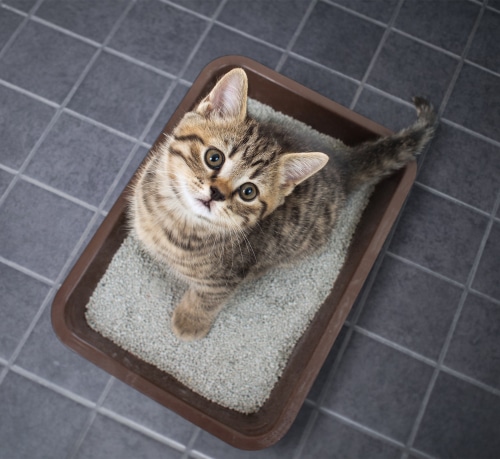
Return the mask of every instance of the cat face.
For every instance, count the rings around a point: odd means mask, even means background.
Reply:
[[[162,169],[166,175],[163,193],[175,202],[171,203],[186,220],[231,231],[255,225],[281,205],[297,184],[311,176],[326,164],[328,157],[321,153],[289,153],[271,136],[264,134],[258,123],[246,117],[247,95],[247,77],[243,70],[235,69],[224,76],[210,93],[193,110],[184,116],[163,148],[164,163]]]

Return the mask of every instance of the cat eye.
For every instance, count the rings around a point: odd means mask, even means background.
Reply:
[[[239,187],[239,195],[243,200],[248,202],[249,201],[253,200],[258,195],[258,191],[257,187],[253,184],[248,182]]]
[[[205,161],[208,167],[212,169],[217,170],[221,168],[224,162],[225,158],[222,152],[214,148],[211,148],[206,151],[205,156]]]

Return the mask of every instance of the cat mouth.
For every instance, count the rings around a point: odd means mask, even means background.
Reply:
[[[212,200],[208,200],[198,199],[196,200],[199,202],[206,208],[210,211],[211,211],[211,204]]]

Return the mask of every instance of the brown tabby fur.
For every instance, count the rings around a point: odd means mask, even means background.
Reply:
[[[225,75],[195,109],[185,115],[173,132],[152,154],[140,172],[130,204],[131,221],[137,237],[148,251],[188,283],[189,288],[173,313],[172,328],[176,335],[186,341],[204,337],[227,300],[244,280],[257,277],[273,267],[292,263],[322,248],[328,240],[340,209],[344,204],[347,193],[364,183],[374,183],[412,160],[432,137],[436,118],[429,104],[418,97],[414,101],[419,115],[415,125],[392,136],[341,150],[330,159],[329,167],[324,167],[330,158],[323,153],[295,151],[294,141],[271,127],[260,124],[247,115],[247,77],[242,69],[234,69]],[[241,187],[252,199],[247,201]]]

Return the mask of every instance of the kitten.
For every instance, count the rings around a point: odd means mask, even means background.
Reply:
[[[296,151],[293,140],[272,126],[260,124],[247,115],[247,78],[243,69],[234,69],[221,78],[214,88],[192,111],[187,113],[163,143],[153,151],[139,173],[130,202],[131,223],[136,235],[146,249],[188,283],[189,287],[174,311],[171,323],[174,333],[183,340],[190,341],[204,337],[227,300],[244,280],[260,276],[270,268],[295,262],[322,248],[327,241],[348,193],[363,184],[377,182],[383,177],[402,167],[420,153],[433,134],[436,116],[428,103],[420,98],[413,99],[419,115],[414,125],[394,135],[350,148],[346,147],[329,159],[325,153]]]

